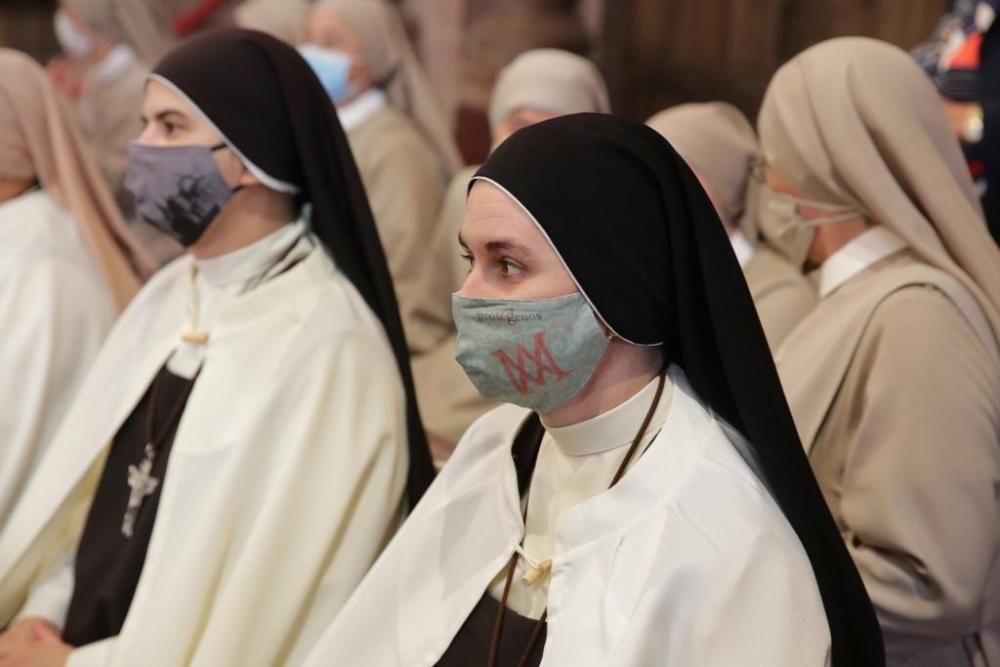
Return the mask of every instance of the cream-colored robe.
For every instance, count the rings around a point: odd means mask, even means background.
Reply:
[[[817,478],[876,607],[883,630],[890,665],[912,667],[1000,666],[1000,568],[997,559],[1000,539],[1000,367],[996,348],[973,302],[961,285],[904,250],[863,271],[826,297],[778,349],[777,362],[793,412]]]
[[[114,320],[115,310],[110,294],[70,215],[43,191],[37,189],[0,205],[0,319],[3,323],[3,344],[0,348],[0,527],[1,531],[62,420]]]
[[[386,103],[360,124],[348,131],[348,139],[362,178],[388,262],[410,351],[415,356],[425,353],[447,335],[451,319],[450,291],[439,271],[434,270],[435,258],[428,249],[436,225],[444,184],[438,161],[432,149],[410,120]]]
[[[792,529],[762,483],[738,452],[747,443],[704,408],[679,369],[672,367],[669,377],[674,392],[662,430],[617,485],[563,512],[554,527],[554,553],[548,591],[548,626],[542,665],[548,667],[668,666],[673,667],[816,667],[828,664],[830,640],[826,617],[809,560]],[[430,667],[440,658],[469,614],[523,537],[524,525],[510,445],[529,411],[508,404],[488,414],[470,428],[449,462],[306,661],[305,666]]]
[[[770,346],[775,349],[804,317],[814,308],[818,300],[816,289],[808,279],[789,262],[761,242],[756,247],[752,257],[743,269],[745,278]]]
[[[381,325],[351,283],[337,271],[324,250],[316,246],[300,264],[221,307],[213,322],[202,368],[178,427],[146,560],[124,627],[119,636],[74,650],[68,666],[159,667],[295,664],[330,622],[398,526],[407,466],[405,406],[398,370]],[[178,342],[185,326],[191,259],[187,255],[162,271],[147,285],[117,323],[55,439],[44,462],[0,536],[0,625],[20,612],[62,623],[72,588],[64,563],[72,555],[107,446]]]

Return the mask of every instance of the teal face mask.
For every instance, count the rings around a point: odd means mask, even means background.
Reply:
[[[551,412],[565,405],[580,392],[590,379],[609,344],[609,339],[600,326],[590,306],[580,293],[554,299],[521,301],[477,299],[452,295],[453,316],[458,333],[455,357],[483,398],[515,404],[542,413]]]

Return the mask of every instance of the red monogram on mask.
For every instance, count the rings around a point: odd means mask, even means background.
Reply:
[[[551,373],[558,381],[566,377],[569,373],[560,368],[546,344],[544,339],[546,331],[542,331],[534,335],[534,350],[530,351],[521,345],[517,345],[516,352],[516,361],[512,360],[505,350],[499,348],[490,354],[497,358],[501,363],[508,378],[519,394],[524,395],[529,393],[528,384],[532,382],[543,387],[546,383],[545,373]],[[531,373],[525,366],[528,361],[536,368],[536,373]]]

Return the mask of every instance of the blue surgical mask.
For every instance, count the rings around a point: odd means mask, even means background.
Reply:
[[[581,293],[553,299],[520,301],[478,299],[452,295],[453,316],[458,332],[456,359],[484,398],[515,404],[544,414],[562,407],[579,394],[592,377],[609,344],[609,338],[600,326],[592,309]]]
[[[356,92],[349,80],[349,76],[353,60],[351,55],[345,52],[333,49],[328,49],[312,44],[306,44],[299,47],[299,52],[303,58],[310,66],[322,84],[328,96],[334,104],[338,104],[351,97]]]

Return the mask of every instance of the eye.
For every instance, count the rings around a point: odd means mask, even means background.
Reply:
[[[504,276],[515,276],[523,273],[523,268],[507,258],[500,260],[501,270]]]
[[[474,263],[474,259],[470,252],[465,251],[461,251],[459,254],[460,257],[469,264],[470,268]]]
[[[163,121],[163,125],[165,133],[168,137],[174,134],[180,129],[180,126],[176,124],[169,121]]]

